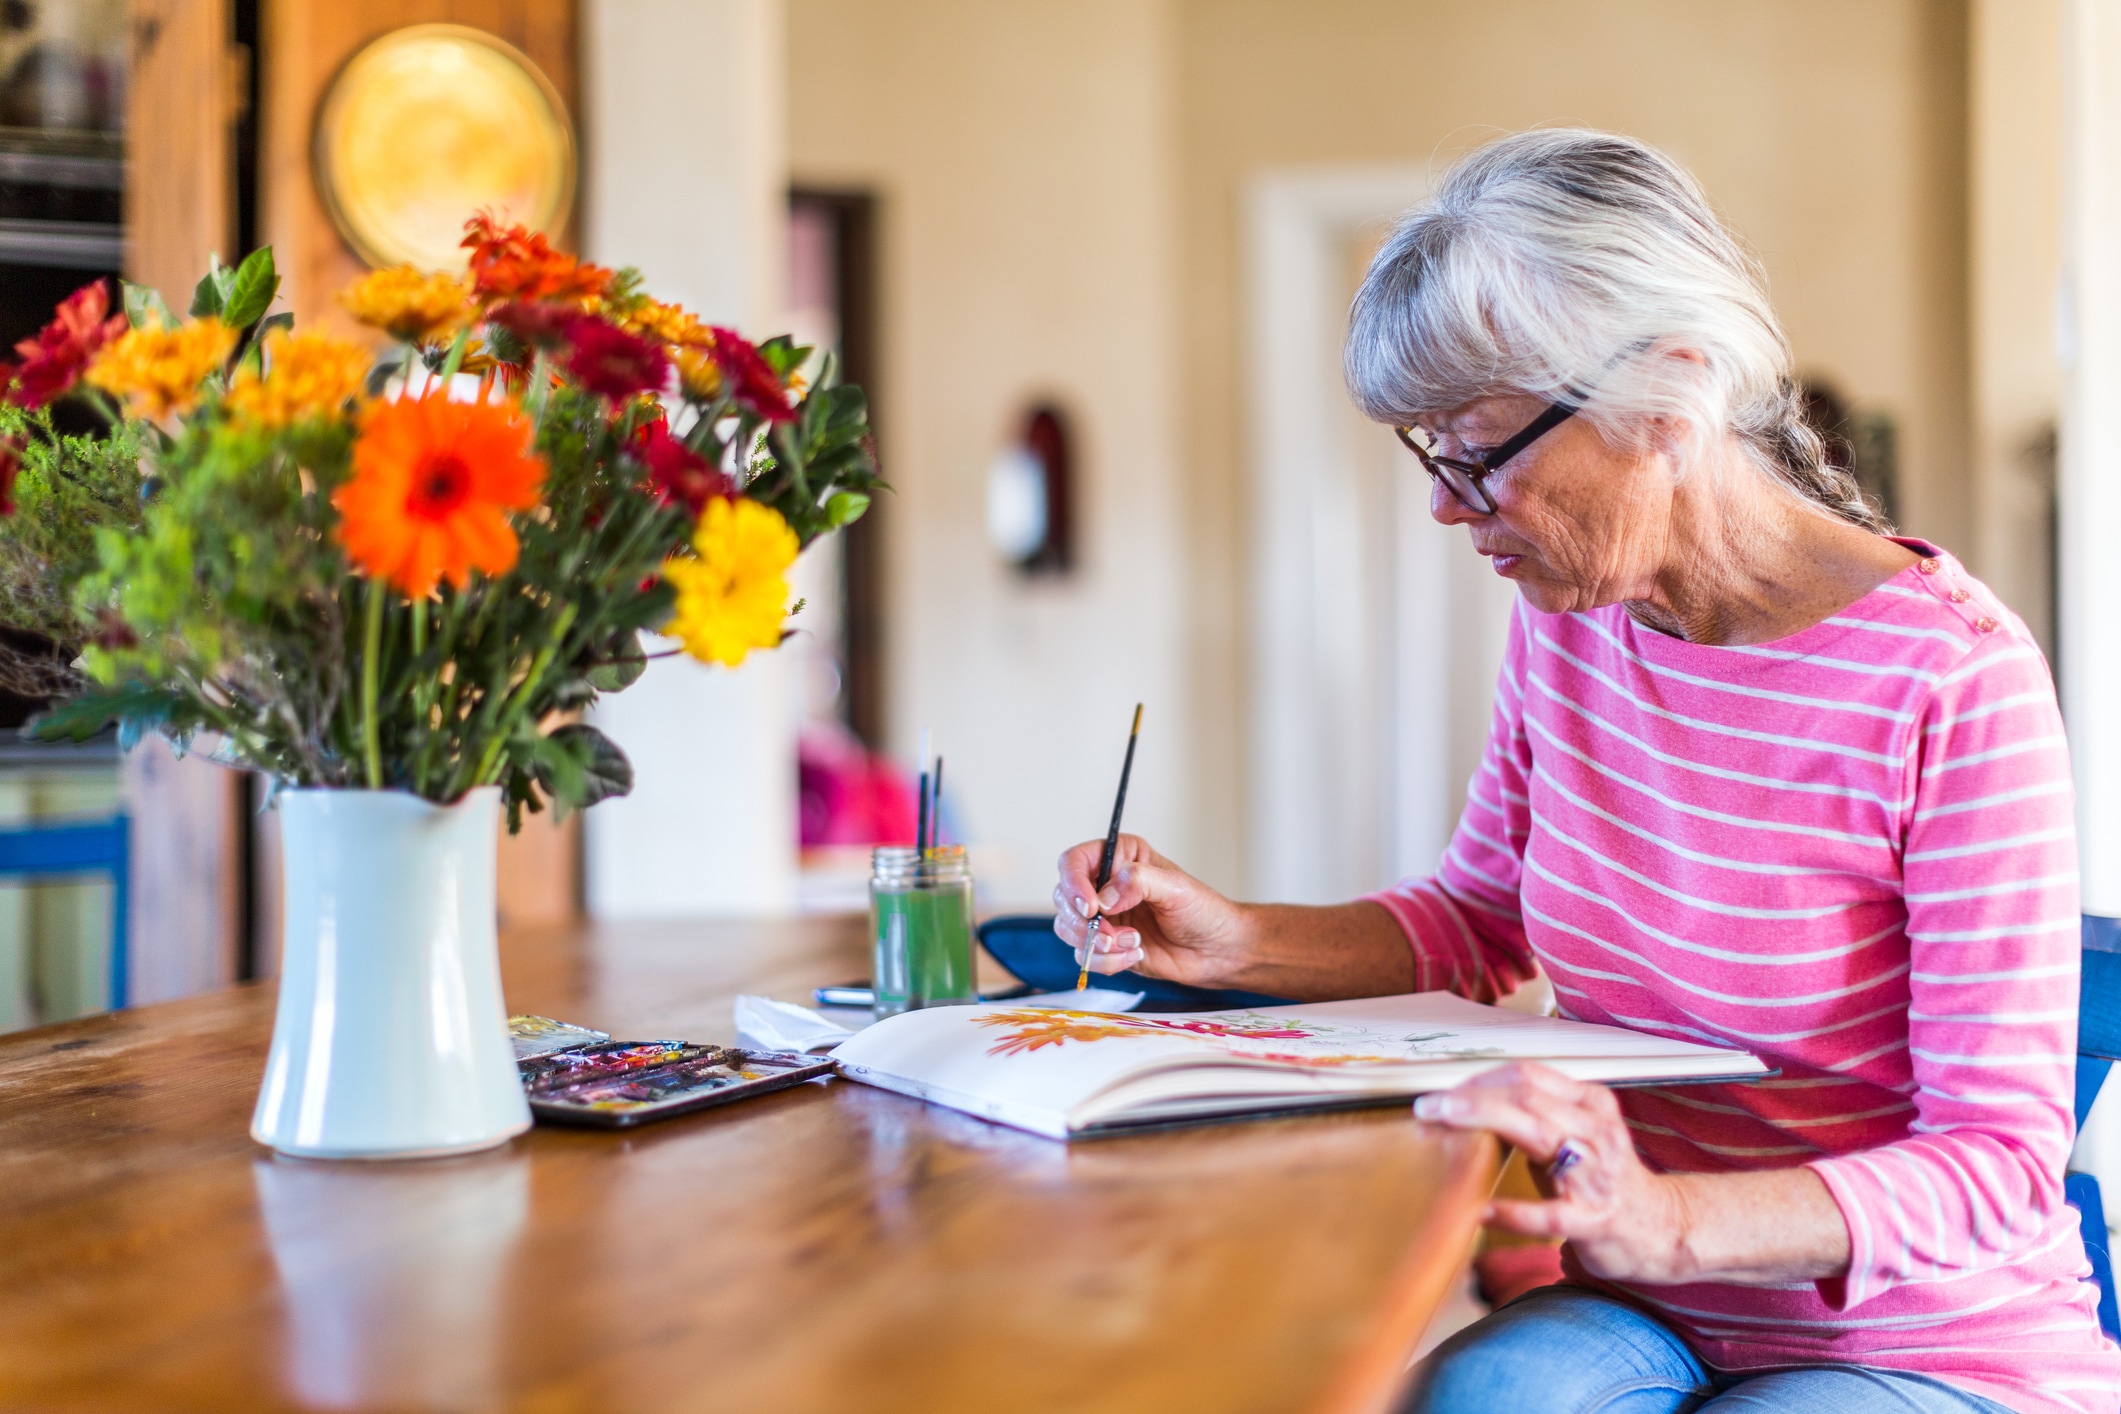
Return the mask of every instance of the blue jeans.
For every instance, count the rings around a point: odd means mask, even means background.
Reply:
[[[1679,1335],[1640,1309],[1585,1289],[1562,1285],[1535,1289],[1447,1340],[1422,1363],[1402,1414],[1731,1414],[1778,1410],[1778,1414],[2010,1414],[2003,1406],[1927,1376],[1851,1365],[1813,1366],[1754,1374],[1721,1374],[1704,1365]]]

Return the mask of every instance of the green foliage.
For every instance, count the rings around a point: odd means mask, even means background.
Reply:
[[[755,431],[749,422],[741,423],[747,436],[735,440],[751,451],[745,494],[775,508],[791,526],[803,546],[858,519],[868,508],[871,491],[889,488],[877,473],[874,443],[868,426],[866,396],[858,386],[837,383],[836,359],[782,337],[759,345],[760,356],[783,378],[814,361],[821,367],[817,381],[799,406],[796,417]],[[723,435],[726,420],[737,412],[732,395],[726,391],[720,400],[703,411],[687,438],[693,448],[719,465],[728,457],[731,439]]]
[[[42,697],[79,688],[81,678],[69,666],[81,647],[97,630],[96,616],[77,601],[73,587],[97,568],[99,534],[137,527],[142,514],[141,443],[135,429],[121,425],[103,439],[58,433],[47,408],[31,411],[0,403],[0,439],[20,448],[20,468],[14,486],[15,514],[0,519],[0,623],[57,645],[52,655],[28,654],[10,647],[0,653],[0,685],[26,696]]]
[[[255,250],[237,268],[224,267],[216,256],[211,258],[210,269],[195,288],[189,311],[194,318],[213,316],[232,328],[243,329],[258,321],[269,306],[280,284],[270,247]]]
[[[152,324],[172,328],[177,322],[159,292],[149,287],[125,281],[122,286],[124,308],[131,326],[137,328]]]

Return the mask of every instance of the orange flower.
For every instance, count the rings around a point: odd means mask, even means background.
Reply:
[[[277,328],[265,338],[265,351],[271,367],[263,376],[247,365],[237,372],[223,403],[231,413],[264,428],[284,428],[309,418],[334,416],[363,392],[370,364],[369,353],[360,346],[321,332],[292,333]]]
[[[238,333],[211,316],[172,327],[150,324],[131,329],[104,345],[86,370],[87,381],[125,399],[131,416],[158,419],[173,412],[187,412],[199,400],[201,383],[221,368],[236,343]]]
[[[503,227],[492,214],[481,212],[466,223],[466,236],[461,245],[470,250],[469,267],[476,293],[483,300],[566,300],[578,303],[599,298],[609,289],[615,273],[552,249],[546,237],[519,224]]]
[[[338,300],[359,322],[384,330],[403,342],[425,345],[444,342],[474,316],[469,280],[445,272],[425,273],[407,265],[370,272],[339,293]]]
[[[462,589],[475,568],[493,576],[505,573],[517,562],[518,541],[506,513],[534,508],[545,473],[544,462],[530,449],[533,425],[514,404],[463,403],[432,395],[376,405],[367,416],[353,451],[354,475],[332,498],[342,517],[339,537],[352,561],[366,573],[386,580],[411,599],[428,597],[442,577]]]

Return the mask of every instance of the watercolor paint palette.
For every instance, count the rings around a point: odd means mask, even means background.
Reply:
[[[534,1118],[548,1123],[601,1127],[630,1127],[753,1097],[833,1073],[831,1060],[799,1053],[761,1051],[666,1040],[639,1042],[612,1041],[606,1034],[534,1017],[516,1017],[509,1022],[518,1044],[518,1066]],[[552,1050],[542,1045],[565,1034],[572,1043]]]

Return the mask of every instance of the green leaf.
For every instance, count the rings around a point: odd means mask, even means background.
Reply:
[[[218,254],[210,257],[210,270],[195,286],[189,312],[193,318],[219,316],[225,304],[232,275],[219,261]]]
[[[532,742],[533,770],[539,784],[554,801],[556,819],[574,810],[586,808],[606,798],[630,792],[633,781],[632,767],[622,751],[596,728],[572,723]]]
[[[843,491],[834,494],[827,500],[824,507],[828,528],[834,530],[841,529],[859,520],[871,505],[871,497],[859,492]]]
[[[254,251],[244,259],[231,276],[223,293],[221,315],[223,322],[233,328],[243,329],[260,320],[272,301],[280,284],[271,247],[267,245]]]
[[[131,685],[115,688],[92,688],[33,717],[22,730],[23,735],[42,741],[87,741],[115,722],[119,724],[121,747],[128,750],[144,735],[171,722],[184,704],[178,694],[157,686]]]
[[[630,761],[619,747],[600,731],[585,724],[571,724],[557,729],[550,738],[565,738],[571,748],[580,752],[583,759],[585,794],[578,804],[584,808],[605,799],[629,794],[635,779]]]
[[[401,349],[379,357],[373,365],[367,379],[366,390],[370,398],[380,398],[390,379],[399,375],[405,369],[406,353]]]
[[[812,352],[812,347],[795,344],[789,335],[777,335],[758,345],[757,350],[763,360],[783,381],[807,362]]]
[[[131,327],[138,328],[148,325],[151,320],[156,321],[164,328],[173,327],[177,321],[158,291],[151,287],[121,280],[124,307]]]
[[[636,682],[645,671],[647,659],[636,633],[628,632],[616,636],[607,643],[601,656],[605,658],[585,674],[587,682],[599,692],[618,692]]]
[[[294,314],[290,311],[284,311],[266,317],[259,326],[257,338],[261,341],[270,333],[276,330],[291,331],[294,326]]]

